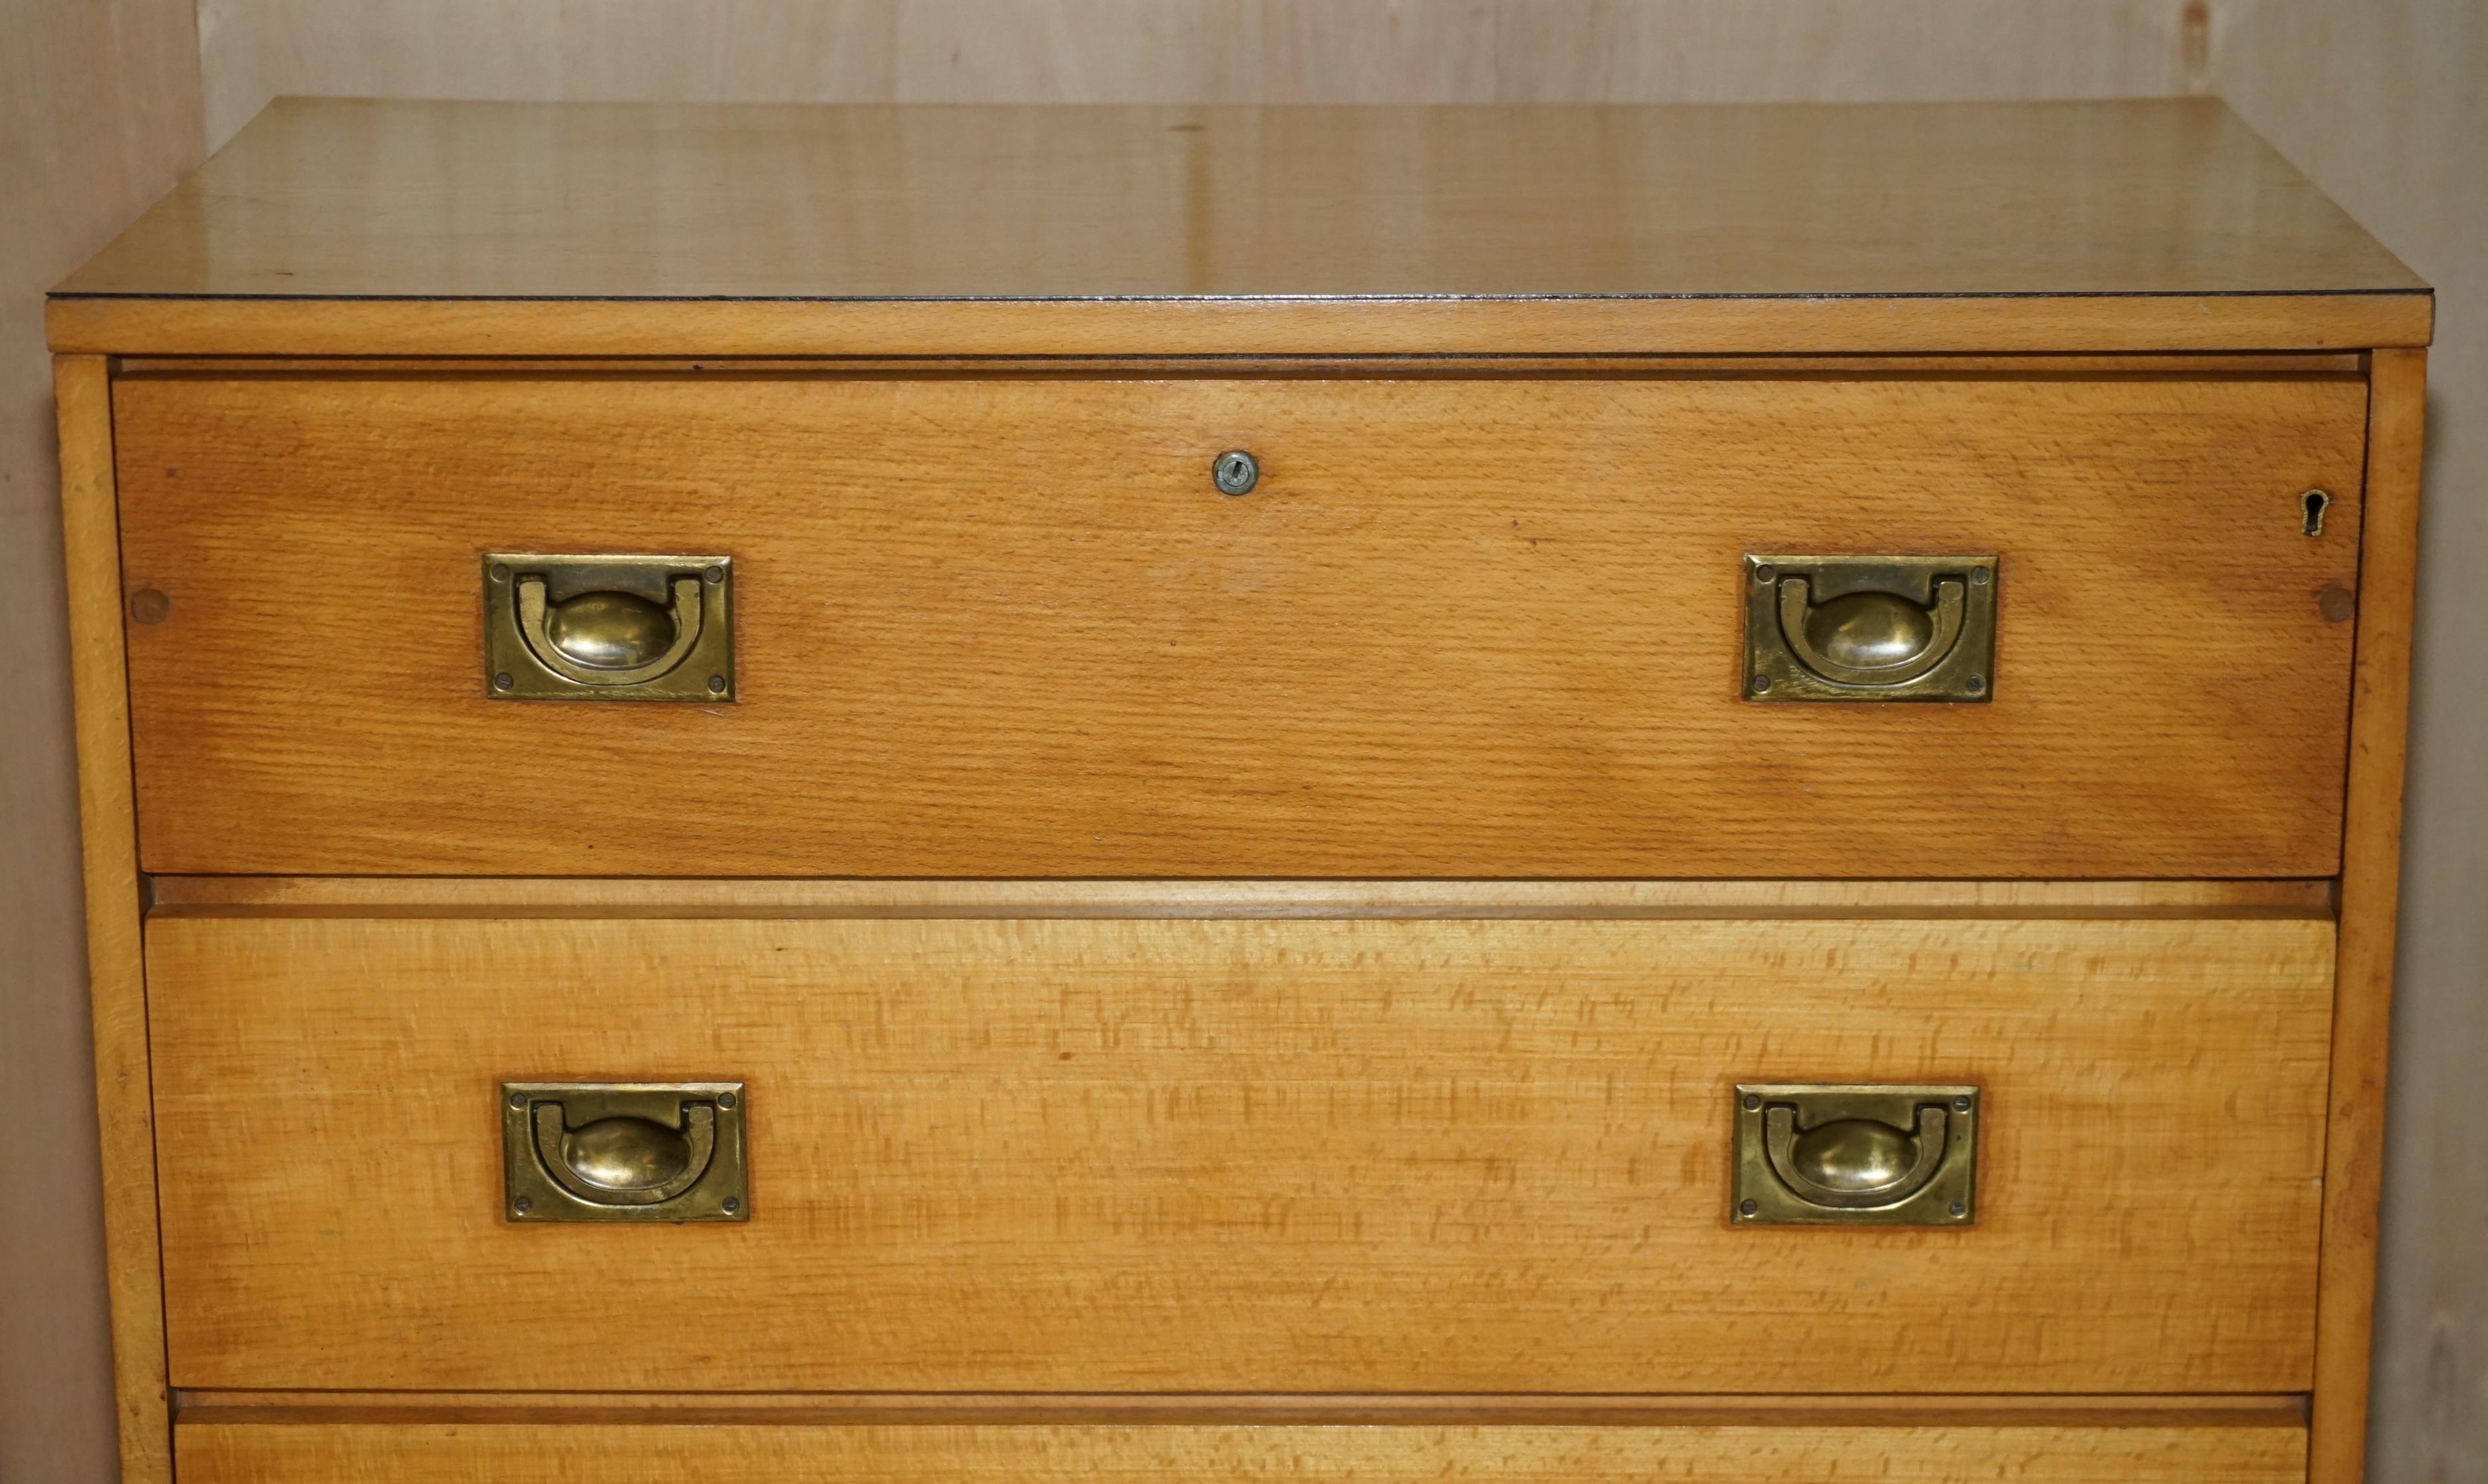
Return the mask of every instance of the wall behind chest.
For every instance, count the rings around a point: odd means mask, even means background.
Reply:
[[[0,7],[0,692],[9,698],[0,739],[0,1084],[19,1107],[42,1110],[0,1197],[0,1479],[85,1484],[110,1478],[115,1455],[94,1097],[89,1047],[51,377],[42,325],[43,291],[91,255],[202,157],[198,59],[190,0],[30,0]]]
[[[209,137],[220,145],[275,95],[294,93],[474,98],[794,101],[1384,102],[1808,100],[2114,98],[2206,92],[2214,14],[2184,0],[2079,0],[2004,7],[1974,0],[1913,0],[1863,9],[1834,0],[1788,0],[1764,7],[1727,0],[740,0],[723,8],[635,0],[580,5],[549,0],[199,0]]]

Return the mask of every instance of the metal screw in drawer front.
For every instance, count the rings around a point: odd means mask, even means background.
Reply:
[[[500,1084],[506,1205],[508,1219],[521,1222],[745,1222],[749,1217],[746,1150],[747,1089],[739,1082],[514,1082]]]

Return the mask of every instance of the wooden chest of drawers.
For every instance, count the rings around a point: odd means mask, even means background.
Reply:
[[[2353,1482],[2360,1473],[2428,293],[2214,103],[1808,109],[778,109],[283,102],[54,295],[125,1468],[132,1481],[1206,1478]]]

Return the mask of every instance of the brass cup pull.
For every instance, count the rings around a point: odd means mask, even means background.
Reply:
[[[1745,559],[1745,695],[1753,701],[1987,701],[1993,693],[1998,575],[1996,557],[1788,556],[1749,554]]]
[[[1897,593],[1860,591],[1815,605],[1810,600],[1810,584],[1804,576],[1782,578],[1779,584],[1780,626],[1786,642],[1810,671],[1845,686],[1897,685],[1921,678],[1949,656],[1962,631],[1967,583],[1957,577],[1937,577],[1934,583],[1936,602],[1932,612]]]
[[[1845,1084],[1742,1084],[1737,1087],[1734,1213],[1735,1224],[1860,1224],[1967,1225],[1974,1218],[1975,1156],[1981,1094],[1975,1086]]]
[[[693,576],[673,579],[670,611],[628,592],[591,591],[557,604],[549,603],[544,577],[524,574],[517,579],[517,611],[521,635],[536,659],[557,675],[580,685],[606,686],[639,685],[662,677],[679,665],[697,642],[702,625],[701,580]]]
[[[1946,1112],[1941,1106],[1921,1106],[1914,1136],[1871,1117],[1837,1119],[1797,1134],[1795,1106],[1772,1103],[1765,1107],[1766,1152],[1773,1172],[1796,1193],[1818,1207],[1858,1209],[1896,1204],[1922,1190],[1933,1178],[1943,1160]]]
[[[742,1083],[508,1082],[501,1085],[506,1216],[516,1222],[740,1221],[749,1218],[745,1148],[745,1090]]]
[[[715,1154],[716,1109],[712,1103],[685,1103],[680,1129],[635,1115],[608,1115],[575,1129],[568,1127],[561,1103],[540,1102],[533,1108],[536,1148],[544,1168],[563,1189],[582,1200],[603,1205],[652,1205],[679,1196],[705,1174]]]

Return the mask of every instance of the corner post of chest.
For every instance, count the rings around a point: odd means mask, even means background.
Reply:
[[[102,355],[66,354],[54,357],[92,1021],[101,1150],[103,1215],[121,1470],[123,1484],[168,1484],[173,1474],[151,1076],[124,626],[123,583],[111,412],[111,365]]]
[[[2372,353],[2345,825],[2338,896],[2338,932],[2309,1454],[2309,1484],[2361,1484],[2365,1452],[2407,738],[2426,365],[2424,349],[2390,349]]]

